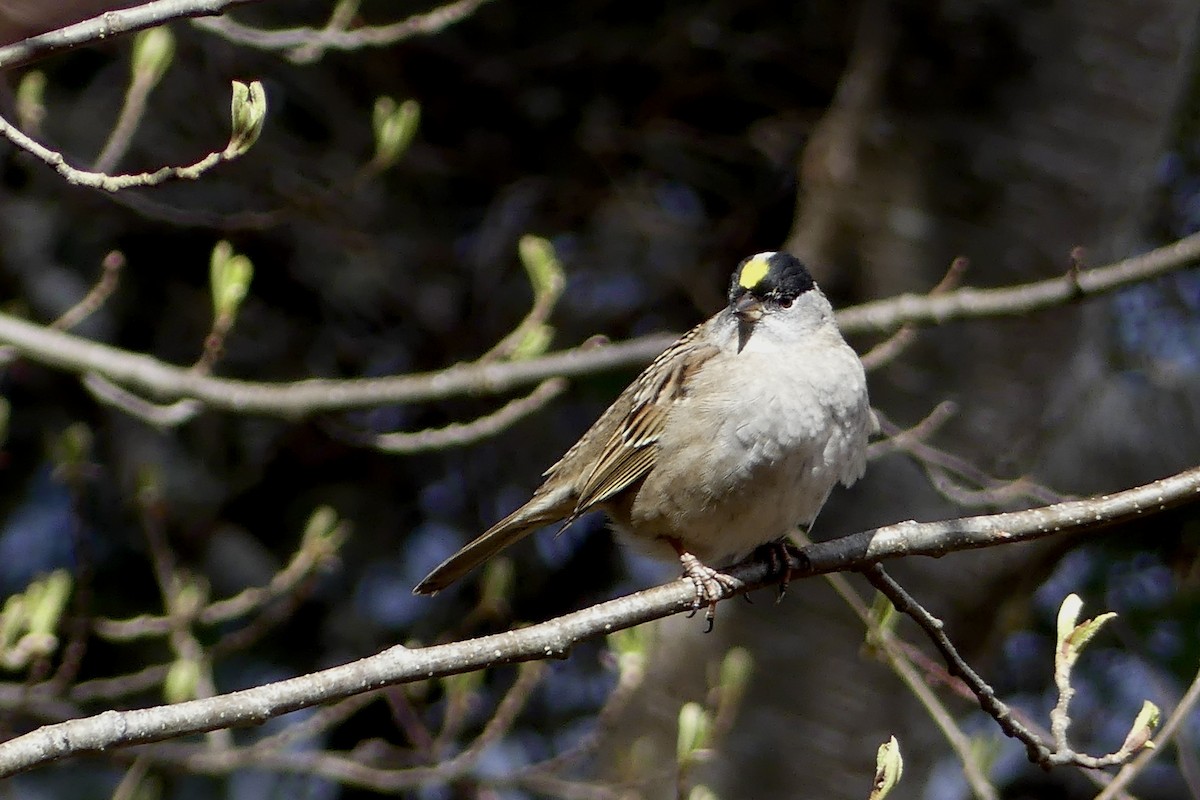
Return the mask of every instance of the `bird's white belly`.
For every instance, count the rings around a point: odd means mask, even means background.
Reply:
[[[771,379],[747,384],[743,379],[737,402],[731,405],[727,395],[720,409],[696,404],[674,418],[682,425],[693,426],[690,433],[668,431],[659,444],[665,450],[659,462],[672,464],[670,475],[655,469],[647,477],[631,507],[627,524],[636,545],[666,559],[675,553],[667,540],[669,536],[710,566],[723,566],[742,558],[758,546],[787,535],[798,525],[810,525],[839,476],[844,454],[866,440],[857,423],[835,412],[823,387],[815,387],[805,375],[789,375],[777,362],[763,365]],[[706,481],[695,480],[696,475],[709,475]],[[708,396],[699,391],[693,397]]]

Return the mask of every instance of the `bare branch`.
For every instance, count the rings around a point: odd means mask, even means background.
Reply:
[[[926,711],[930,718],[943,734],[962,767],[964,777],[977,800],[997,800],[998,796],[976,754],[972,752],[971,739],[961,728],[915,667],[914,660],[905,643],[874,620],[869,609],[844,575],[832,573],[825,576],[832,587],[868,629],[868,641],[877,644],[883,658],[889,667],[904,684]]]
[[[99,279],[82,299],[64,313],[49,326],[55,330],[69,330],[75,327],[88,317],[95,313],[112,294],[117,287],[120,272],[126,262],[124,255],[120,252],[115,250],[108,253],[102,261],[102,273]]]
[[[1121,287],[1166,274],[1200,259],[1200,232],[1155,250],[1117,262],[1108,266],[1080,272],[1075,264],[1064,277],[1009,287],[991,289],[963,288],[941,294],[920,295],[908,294],[864,304],[843,310],[837,316],[839,325],[845,333],[888,333],[906,324],[937,325],[953,320],[993,317],[1021,316],[1081,299],[1109,292]]]
[[[233,6],[257,0],[156,0],[139,6],[111,11],[57,30],[38,35],[0,48],[0,70],[21,66],[48,55],[116,36],[154,27],[177,19],[220,15]]]
[[[510,401],[495,412],[482,416],[467,423],[454,423],[441,428],[423,430],[415,432],[396,432],[367,437],[357,437],[361,442],[387,453],[406,455],[426,451],[467,445],[497,434],[524,418],[539,411],[564,392],[567,387],[567,381],[561,378],[550,378],[540,384],[529,394]]]
[[[166,429],[179,426],[196,417],[204,408],[203,404],[194,399],[188,398],[165,404],[156,404],[129,391],[96,373],[89,373],[84,375],[81,382],[91,395],[101,403],[108,405],[159,429]]]
[[[576,643],[669,615],[693,611],[694,588],[690,580],[682,579],[538,624],[466,641],[414,649],[399,646],[351,663],[299,677],[228,694],[170,705],[122,712],[113,711],[43,727],[0,744],[0,776],[10,775],[75,754],[125,745],[146,743],[215,729],[258,723],[288,712],[399,683],[466,672],[500,664],[566,656]],[[1158,481],[1114,494],[1029,510],[925,523],[905,522],[807,546],[790,565],[792,579],[867,566],[874,562],[913,555],[941,556],[953,551],[1090,531],[1155,513],[1200,499],[1200,467]],[[770,564],[753,559],[730,569],[731,595],[779,583],[778,573]]]
[[[885,572],[878,563],[862,571],[874,587],[890,600],[897,610],[911,617],[926,633],[948,664],[951,673],[964,681],[976,698],[981,708],[996,721],[1006,735],[1017,739],[1025,745],[1029,759],[1036,763],[1049,765],[1054,754],[1036,733],[1014,717],[1010,708],[998,699],[992,687],[983,680],[960,655],[945,633],[942,622],[934,617]]]
[[[437,372],[377,379],[307,380],[291,383],[262,383],[215,378],[164,363],[152,357],[102,345],[0,313],[0,343],[8,344],[23,356],[47,365],[81,374],[94,373],[130,391],[169,401],[190,397],[218,410],[289,417],[399,403],[431,401],[472,393],[500,393],[556,376],[569,377],[646,364],[675,339],[665,334],[599,347],[587,346],[517,362],[457,365]],[[885,332],[905,323],[936,324],[947,320],[1023,314],[1069,301],[1077,296],[1072,279],[1053,280],[993,290],[962,289],[930,296],[907,295],[845,309],[837,315],[839,324],[846,333]],[[1077,275],[1081,293],[1091,296],[1180,269],[1200,256],[1200,234],[1195,234],[1146,254]]]
[[[465,19],[490,0],[458,0],[428,12],[413,15],[399,22],[378,26],[363,26],[349,31],[343,26],[331,25],[321,28],[302,27],[276,30],[263,30],[244,25],[230,18],[196,19],[193,25],[237,44],[265,50],[290,51],[289,58],[302,64],[317,60],[325,50],[354,50],[369,47],[389,46],[418,35],[431,35]]]
[[[877,409],[875,411],[881,430],[889,438],[869,445],[868,458],[875,459],[887,452],[896,451],[905,453],[921,465],[935,489],[953,503],[963,507],[999,506],[1021,499],[1048,504],[1074,498],[1056,492],[1024,476],[1009,480],[1000,479],[988,474],[969,461],[928,444],[924,441],[946,422],[956,409],[955,404],[943,401],[926,418],[910,429],[902,430]],[[960,481],[975,485],[975,489],[964,487]]]
[[[172,180],[195,180],[215,166],[238,157],[241,153],[228,148],[220,151],[214,151],[198,161],[188,166],[164,166],[152,172],[120,175],[110,175],[105,173],[82,170],[70,166],[61,153],[47,148],[25,135],[5,119],[0,116],[0,134],[19,148],[29,153],[52,168],[70,183],[111,192],[136,187],[152,186]]]
[[[636,367],[649,361],[674,341],[672,335],[655,335],[606,346],[586,346],[521,361],[487,364],[462,364],[434,372],[375,379],[311,379],[290,383],[258,383],[207,376],[142,355],[56,331],[0,313],[0,341],[13,345],[23,356],[44,364],[80,374],[94,372],[128,389],[167,400],[191,397],[219,410],[290,417],[400,403],[432,401],[473,393],[495,394],[557,376],[568,378],[607,370]]]
[[[871,348],[861,359],[865,370],[869,372],[882,367],[898,358],[916,340],[917,328],[913,323],[906,323],[898,328],[889,338]],[[953,260],[942,279],[929,293],[929,295],[939,295],[944,294],[958,287],[969,263],[965,257],[958,257]]]

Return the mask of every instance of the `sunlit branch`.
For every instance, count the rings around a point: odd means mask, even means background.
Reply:
[[[681,580],[613,600],[539,624],[470,640],[415,649],[396,646],[371,657],[303,676],[232,693],[170,705],[120,712],[111,710],[92,717],[48,725],[0,744],[0,775],[10,775],[78,753],[154,741],[221,728],[259,723],[284,713],[395,684],[470,671],[505,663],[565,657],[578,642],[673,614],[692,611],[694,587],[688,579]],[[860,569],[878,561],[914,555],[941,556],[954,551],[1091,531],[1152,514],[1200,499],[1200,467],[1152,483],[1113,494],[1022,511],[922,523],[905,522],[809,545],[791,565],[793,579],[834,571]],[[737,588],[730,595],[778,583],[778,575],[767,562],[752,560],[728,570]]]

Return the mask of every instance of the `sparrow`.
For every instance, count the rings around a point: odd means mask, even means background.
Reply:
[[[535,530],[558,521],[565,527],[592,510],[604,510],[621,536],[652,556],[678,559],[695,588],[694,610],[707,605],[710,621],[715,604],[735,582],[718,569],[741,560],[762,545],[781,542],[799,526],[808,531],[835,484],[851,485],[864,474],[868,438],[877,423],[870,407],[863,364],[837,328],[832,307],[800,260],[785,252],[763,252],[743,260],[732,274],[726,307],[670,345],[627,388],[567,452],[547,472],[531,499],[437,566],[414,588],[414,594],[433,594]]]

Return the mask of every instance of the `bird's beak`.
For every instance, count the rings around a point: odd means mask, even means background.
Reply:
[[[764,311],[762,302],[748,293],[742,295],[734,304],[732,310],[738,321],[738,352],[740,353],[748,341],[756,323],[762,318]]]
[[[757,322],[764,314],[762,302],[751,294],[747,293],[741,296],[734,304],[733,311],[741,323],[751,325]]]

